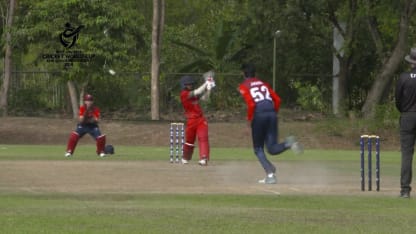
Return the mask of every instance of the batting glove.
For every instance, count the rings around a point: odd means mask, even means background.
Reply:
[[[209,90],[213,89],[216,85],[214,81],[206,81],[208,82],[207,89],[208,90]]]

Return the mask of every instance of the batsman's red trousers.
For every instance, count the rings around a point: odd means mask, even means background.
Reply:
[[[198,118],[191,118],[187,120],[185,132],[185,136],[184,153],[183,158],[187,160],[192,159],[193,150],[196,137],[198,138],[199,154],[199,158],[209,160],[210,156],[209,142],[208,135],[208,125],[206,120],[203,116]]]

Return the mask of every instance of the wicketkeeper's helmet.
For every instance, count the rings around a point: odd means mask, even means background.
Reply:
[[[93,96],[89,94],[86,94],[84,97],[84,101],[93,101]]]

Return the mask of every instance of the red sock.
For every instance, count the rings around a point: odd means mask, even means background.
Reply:
[[[74,151],[76,147],[77,143],[79,139],[79,135],[75,132],[72,132],[69,138],[67,146],[67,152],[73,154]]]
[[[96,140],[96,142],[97,154],[104,153],[104,151],[106,140],[106,136],[104,135],[99,136]]]

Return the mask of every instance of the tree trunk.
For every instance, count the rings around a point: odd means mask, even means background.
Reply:
[[[88,84],[88,81],[84,82],[83,82],[81,86],[81,88],[79,94],[79,104],[80,106],[83,105],[84,101],[83,100],[85,94],[88,94],[84,92],[86,91],[85,90]]]
[[[368,94],[364,104],[362,108],[362,111],[364,118],[370,119],[375,117],[375,111],[377,106],[381,101],[385,92],[388,87],[387,87],[392,81],[394,73],[402,61],[405,54],[404,49],[407,45],[400,45],[398,44],[394,50],[392,55],[387,62],[383,67],[381,71],[376,77],[377,77],[374,82]]]
[[[332,74],[335,76],[333,82],[333,113],[339,117],[344,115],[347,107],[349,93],[348,90],[349,71],[354,50],[354,44],[355,24],[358,4],[356,0],[350,0],[348,3],[349,12],[346,21],[339,21],[335,8],[332,4],[328,4],[328,19],[333,24],[334,30],[334,39],[333,52],[336,57],[338,64],[334,63],[337,67],[337,74]]]
[[[335,26],[336,33],[336,37],[334,34],[334,59],[333,64],[334,68],[333,73],[334,71],[333,84],[333,114],[338,117],[343,116],[346,106],[348,93],[347,90],[348,71],[350,64],[351,57],[352,52],[345,54],[343,50],[344,42],[346,42],[350,49],[351,48],[352,34],[352,26],[348,26],[344,23],[339,23],[343,33],[339,33],[341,32]]]
[[[73,118],[76,119],[78,118],[78,112],[79,108],[77,94],[74,82],[70,80],[67,83],[69,93],[71,102],[72,110],[73,114]]]
[[[350,61],[351,55],[349,54],[342,58],[340,62],[339,83],[339,89],[338,87],[339,97],[339,102],[340,112],[338,116],[343,116],[347,110],[348,98],[347,98],[349,95],[347,87],[348,85],[348,79],[349,75],[348,70],[350,66]]]
[[[13,18],[15,6],[15,0],[10,0],[9,4],[9,8],[7,13],[6,22],[6,37],[5,46],[4,69],[4,74],[3,81],[0,92],[0,113],[1,111],[3,116],[7,116],[8,112],[8,96],[9,84],[11,79],[12,73],[12,57],[11,32],[10,32],[13,25]]]
[[[377,105],[382,101],[383,95],[388,88],[393,79],[394,74],[403,60],[408,43],[407,36],[408,38],[409,22],[410,18],[413,13],[416,6],[416,0],[407,0],[403,9],[400,20],[399,29],[399,33],[397,42],[394,49],[391,54],[391,56],[386,59],[386,61],[380,71],[376,76],[376,78],[373,84],[370,89],[364,104],[361,111],[364,117],[368,119],[374,118]]]
[[[165,0],[153,0],[153,10],[152,33],[152,43],[151,47],[152,51],[151,77],[151,120],[160,120],[159,99],[159,87],[160,65],[160,52],[162,36],[164,22],[164,18]]]

